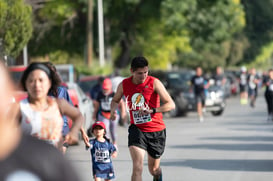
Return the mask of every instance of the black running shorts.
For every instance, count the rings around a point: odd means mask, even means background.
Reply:
[[[146,150],[151,157],[155,159],[156,159],[160,158],[163,153],[165,148],[166,136],[166,129],[156,132],[142,132],[136,125],[132,124],[130,124],[128,132],[129,132],[128,139],[128,146],[136,146]]]

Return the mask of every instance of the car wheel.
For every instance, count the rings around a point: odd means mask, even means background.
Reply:
[[[177,117],[179,113],[178,107],[176,106],[174,107],[176,108],[170,111],[169,112],[170,117]],[[177,105],[177,104],[176,103],[176,105]]]
[[[218,116],[222,115],[222,114],[224,110],[223,109],[218,111],[213,111],[211,112],[213,116]]]

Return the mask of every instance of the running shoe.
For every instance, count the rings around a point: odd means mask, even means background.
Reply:
[[[154,181],[162,181],[162,172],[158,178],[157,179],[154,175],[153,180]]]
[[[202,116],[200,116],[199,119],[200,122],[204,122],[204,117]]]

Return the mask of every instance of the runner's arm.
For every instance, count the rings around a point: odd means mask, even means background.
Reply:
[[[84,121],[84,117],[83,116],[79,110],[79,109],[73,106],[65,100],[63,99],[57,99],[58,105],[62,115],[65,115],[72,119],[73,123],[74,123],[72,128],[66,137],[67,137],[66,140],[68,140],[69,143],[74,141],[75,138],[75,142],[78,138],[78,132],[80,131]]]
[[[156,112],[166,112],[171,110],[175,108],[175,104],[171,97],[162,83],[157,79],[155,79],[154,84],[154,91],[158,93],[160,97],[160,100],[164,103],[161,106],[156,108]]]
[[[100,104],[97,100],[93,100],[94,111],[93,112],[92,119],[95,121],[97,119],[97,115],[100,105]]]
[[[115,120],[116,117],[115,112],[119,105],[121,99],[123,95],[123,89],[122,82],[121,82],[118,87],[116,92],[111,102],[111,115],[110,120]]]
[[[126,113],[126,107],[125,103],[123,99],[121,99],[119,103],[120,110],[121,114],[121,117],[123,120],[126,119],[127,114]]]

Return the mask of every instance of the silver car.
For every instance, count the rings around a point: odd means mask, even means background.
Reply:
[[[86,132],[89,128],[90,128],[92,123],[93,105],[91,100],[82,90],[76,83],[71,83],[67,82],[68,91],[74,105],[79,108],[80,112],[81,112],[85,119],[85,122],[83,123],[83,127]]]

